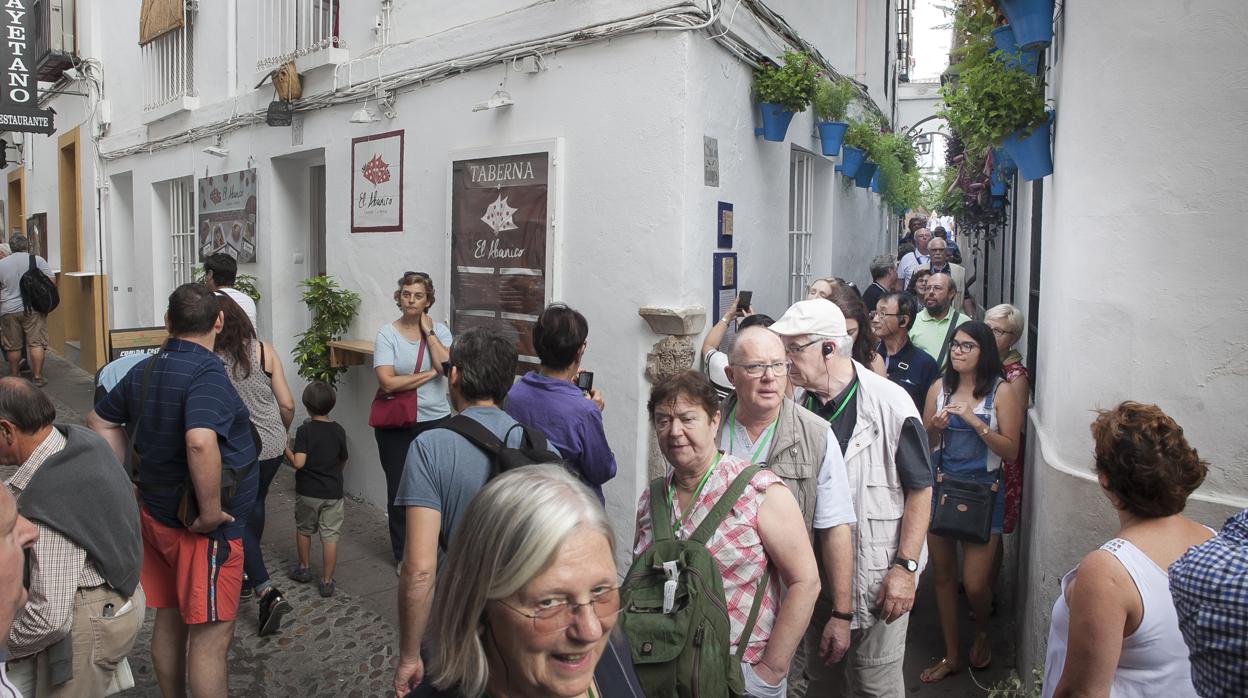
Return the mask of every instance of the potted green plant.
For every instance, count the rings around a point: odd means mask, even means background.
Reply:
[[[847,177],[854,178],[864,161],[868,150],[872,147],[879,133],[875,123],[865,120],[852,120],[848,127],[844,138],[842,150],[842,163],[834,168]]]
[[[298,367],[298,374],[309,381],[320,380],[334,386],[345,368],[330,366],[330,342],[341,339],[349,326],[360,303],[360,294],[341,288],[330,276],[317,276],[305,280],[299,284],[304,290],[302,299],[312,313],[312,320],[308,330],[300,334],[293,355]]]
[[[821,73],[818,66],[806,53],[798,51],[786,51],[783,56],[783,64],[779,66],[768,63],[755,72],[753,80],[753,91],[762,113],[763,126],[755,130],[756,135],[762,135],[766,141],[784,142],[789,123],[795,113],[804,111],[812,103]]]
[[[1049,133],[1050,113],[1046,111],[1043,77],[1029,74],[992,59],[974,61],[972,65],[963,68],[956,83],[946,83],[940,90],[945,107],[940,113],[971,153],[981,153],[994,146],[1003,145],[1016,162],[1024,178],[1030,180],[1041,178],[1052,172],[1052,161],[1049,152]]]
[[[821,143],[821,153],[826,156],[836,156],[840,151],[841,145],[849,124],[846,120],[848,107],[858,94],[856,87],[846,79],[833,81],[825,80],[820,81],[816,90],[812,104]]]

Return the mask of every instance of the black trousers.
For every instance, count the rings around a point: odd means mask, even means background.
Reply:
[[[406,458],[411,444],[420,433],[439,426],[449,418],[443,418],[419,423],[415,427],[392,429],[374,428],[380,461],[385,475],[387,492],[386,498],[389,533],[393,556],[396,561],[402,561],[405,543],[406,523],[406,507],[396,506],[394,502],[403,476]]]

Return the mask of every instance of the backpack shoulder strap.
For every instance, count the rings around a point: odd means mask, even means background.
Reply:
[[[472,418],[462,414],[458,414],[448,420],[440,427],[454,432],[471,442],[478,448],[495,457],[505,444],[490,430]]]
[[[739,474],[693,533],[689,540],[695,541],[705,546],[715,531],[739,498],[754,475],[758,473],[761,468],[757,465],[751,465]]]
[[[35,271],[37,263],[35,255],[32,253],[28,253],[29,265],[29,271]]]
[[[672,512],[666,490],[664,477],[660,476],[652,481],[650,487],[651,500],[650,504],[652,528],[655,542],[671,540],[675,538],[672,526]]]
[[[958,326],[959,312],[955,309],[951,309],[952,315],[950,319],[950,324],[940,350],[939,355],[936,360],[938,368],[943,368],[946,356],[949,350],[949,343],[954,335]]]
[[[738,646],[735,658],[740,664],[744,659],[744,654],[747,648],[758,618],[767,589],[769,583],[771,570],[768,564],[759,582],[748,618],[738,641]]]
[[[142,411],[146,401],[151,377],[159,352],[145,360],[142,378],[140,385],[139,404],[139,411],[132,424],[128,425],[125,431],[127,438],[127,454],[134,453],[134,444],[142,418]],[[130,473],[132,480],[137,483],[137,470]],[[137,466],[137,463],[128,465]]]

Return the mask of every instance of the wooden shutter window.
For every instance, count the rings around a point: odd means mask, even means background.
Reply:
[[[145,45],[170,32],[183,28],[185,0],[142,0],[139,33],[139,45]]]

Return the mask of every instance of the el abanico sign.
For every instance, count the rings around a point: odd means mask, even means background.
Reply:
[[[34,38],[31,33],[34,18],[31,10],[34,0],[0,0],[3,4],[0,16],[0,130],[51,134],[55,132],[53,110],[38,108],[38,81],[34,70],[37,57],[33,52]]]

